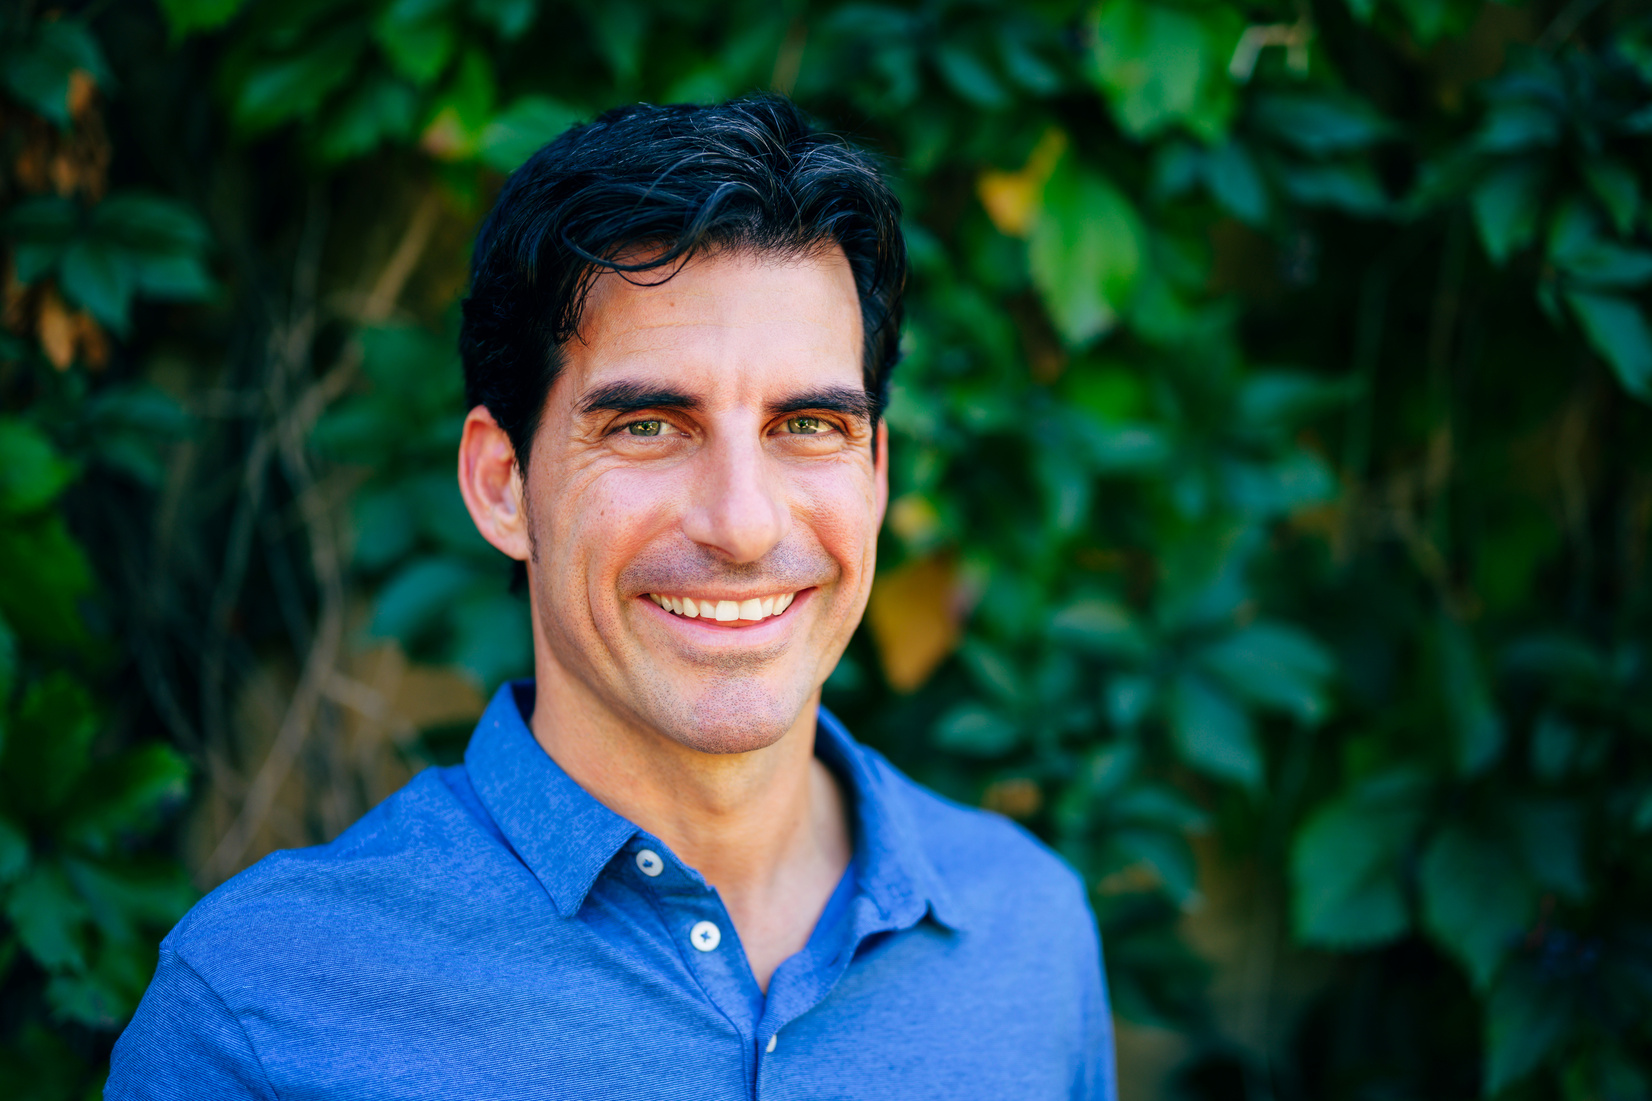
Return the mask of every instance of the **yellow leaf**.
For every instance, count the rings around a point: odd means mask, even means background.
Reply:
[[[985,171],[979,177],[977,187],[979,197],[994,225],[1007,236],[1025,237],[1030,233],[1040,205],[1043,189],[1067,145],[1067,137],[1063,131],[1052,127],[1040,140],[1021,169],[1015,172]]]
[[[899,692],[910,692],[920,687],[959,643],[960,617],[956,564],[950,555],[938,555],[909,562],[877,577],[869,600],[867,619],[888,684]]]
[[[434,117],[421,136],[419,146],[431,156],[444,161],[463,161],[475,155],[478,144],[478,136],[467,129],[456,108],[450,105],[441,109]]]
[[[78,327],[77,322],[54,287],[48,286],[42,295],[37,316],[37,335],[48,360],[59,370],[65,370],[73,363]]]

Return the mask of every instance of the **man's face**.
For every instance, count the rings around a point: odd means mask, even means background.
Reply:
[[[638,286],[609,273],[599,278],[584,310],[580,335],[565,346],[566,366],[552,388],[525,477],[526,519],[534,548],[529,570],[541,669],[627,725],[650,729],[686,746],[708,752],[743,752],[770,745],[793,727],[837,662],[863,612],[874,573],[876,536],[888,495],[881,432],[873,430],[862,379],[862,328],[855,285],[842,251],[832,247],[803,258],[721,252],[695,259],[661,286]]]

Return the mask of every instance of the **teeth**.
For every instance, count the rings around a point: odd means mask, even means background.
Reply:
[[[725,623],[739,621],[754,622],[783,613],[793,603],[796,593],[789,593],[740,601],[728,600],[711,601],[688,597],[648,592],[647,597],[657,605],[675,614],[690,618],[704,618]]]

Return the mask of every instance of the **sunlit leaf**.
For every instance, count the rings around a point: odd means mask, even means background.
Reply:
[[[1069,343],[1082,346],[1113,328],[1137,281],[1143,260],[1143,235],[1134,208],[1107,180],[1069,156],[1061,163],[1045,187],[1042,211],[1035,225],[1029,249],[1029,262],[1034,282],[1059,331]]]

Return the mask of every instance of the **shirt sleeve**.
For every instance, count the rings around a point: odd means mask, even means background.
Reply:
[[[207,1101],[276,1101],[274,1092],[241,1023],[200,975],[173,951],[163,948],[155,975],[134,1016],[113,1049],[110,1074],[104,1093],[105,1101],[156,1101],[198,1097]]]
[[[1085,1055],[1072,1092],[1073,1101],[1117,1101],[1114,1034],[1107,994],[1099,932],[1093,912],[1086,905],[1085,912],[1089,928],[1084,941],[1088,949],[1084,963],[1087,985],[1084,992],[1082,1029],[1085,1037]]]

